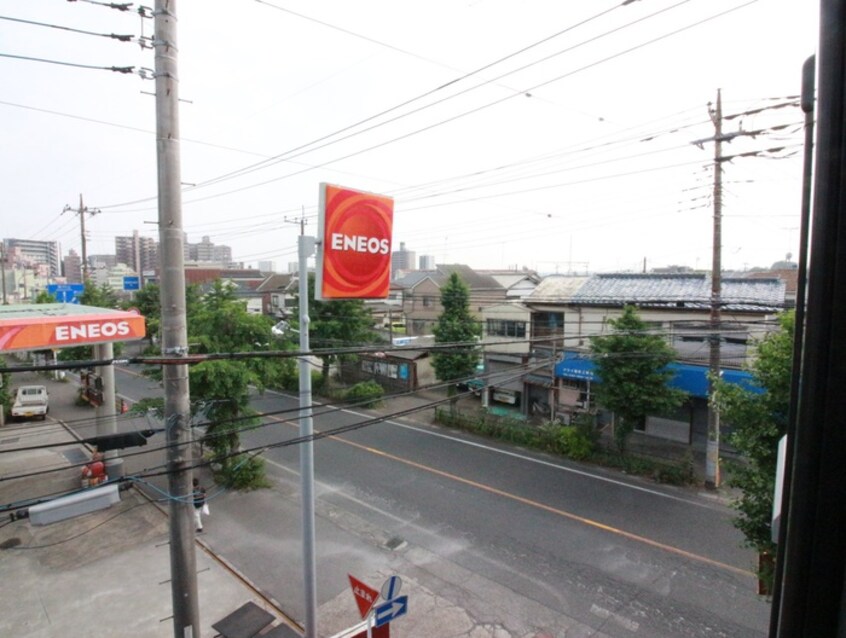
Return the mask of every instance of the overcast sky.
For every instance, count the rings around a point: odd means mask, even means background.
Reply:
[[[817,49],[818,2],[789,0],[663,0],[564,2],[560,0],[430,0],[426,1],[179,0],[178,20],[184,226],[192,243],[207,235],[214,243],[231,245],[235,259],[250,264],[269,259],[281,270],[296,259],[296,219],[305,213],[308,232],[315,233],[318,184],[324,181],[395,197],[394,245],[477,268],[530,267],[544,272],[633,271],[676,264],[709,269],[711,262],[713,143],[692,144],[715,133],[707,108],[722,88],[725,131],[763,131],[723,146],[724,155],[749,154],[724,163],[723,265],[730,270],[767,265],[797,252],[804,116],[796,104],[803,61]],[[60,240],[63,252],[80,248],[78,217],[61,210],[80,201],[102,212],[87,219],[89,254],[114,252],[113,236],[138,232],[157,238],[154,84],[138,75],[75,66],[153,68],[153,53],[135,44],[20,22],[27,20],[103,34],[152,35],[152,21],[83,0],[0,0],[0,54],[65,62],[60,65],[0,56],[0,106],[4,132],[0,152],[5,169],[2,237]]]

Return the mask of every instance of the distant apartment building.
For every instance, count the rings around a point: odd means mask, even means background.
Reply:
[[[68,254],[63,261],[63,275],[68,283],[82,283],[82,261],[80,256],[74,249],[70,249]]]
[[[158,244],[154,238],[140,236],[138,231],[133,231],[133,236],[115,236],[115,257],[117,262],[128,266],[136,272],[155,270],[158,260]]]
[[[224,245],[216,245],[211,241],[209,236],[203,236],[201,242],[197,243],[189,243],[186,241],[184,245],[184,256],[187,261],[192,261],[206,263],[213,263],[227,266],[232,263],[232,252],[231,247]]]
[[[419,270],[435,270],[436,268],[435,255],[421,255],[419,258]]]
[[[391,261],[391,268],[392,278],[395,278],[400,271],[405,272],[415,270],[416,260],[416,252],[405,249],[405,243],[400,241],[400,250],[392,252]]]
[[[88,265],[90,269],[101,269],[105,268],[108,269],[115,268],[118,262],[116,255],[110,254],[97,254],[95,255],[88,255]]]
[[[9,238],[4,238],[3,243],[7,262],[15,267],[28,268],[44,266],[50,277],[61,277],[61,268],[60,247],[58,242]]]
[[[266,273],[275,273],[275,261],[258,261],[258,268],[261,272]]]

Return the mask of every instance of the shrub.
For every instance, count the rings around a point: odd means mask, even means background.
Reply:
[[[229,489],[248,490],[262,488],[270,486],[265,474],[265,465],[264,460],[258,457],[244,455],[223,466],[216,474],[216,480]]]
[[[344,399],[349,402],[358,403],[364,407],[373,407],[379,404],[384,395],[384,390],[381,385],[371,380],[358,383],[354,385],[345,392]]]

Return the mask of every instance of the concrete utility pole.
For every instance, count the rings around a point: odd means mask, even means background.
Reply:
[[[79,215],[80,221],[81,245],[81,254],[82,262],[81,266],[83,283],[87,281],[88,277],[87,246],[87,242],[85,226],[85,214],[92,215],[92,216],[101,212],[99,209],[89,209],[84,206],[82,194],[80,194],[79,201],[79,209],[74,209],[68,205],[65,206],[62,212],[73,212]]]
[[[7,296],[6,271],[5,268],[6,264],[5,243],[0,241],[0,275],[2,278],[2,301],[3,305],[8,305]]]
[[[712,286],[710,305],[709,365],[708,434],[706,450],[706,474],[705,483],[707,488],[716,489],[720,484],[720,417],[715,395],[717,382],[719,378],[721,361],[720,352],[721,341],[720,334],[721,312],[721,226],[722,204],[722,174],[721,170],[722,148],[722,118],[721,93],[718,89],[715,109],[709,112],[715,128],[714,143],[713,238]]]
[[[161,310],[162,354],[167,357],[184,357],[188,351],[186,315],[181,196],[180,151],[179,147],[176,0],[156,0],[154,11],[154,31],[158,177],[159,226],[161,271]],[[170,548],[174,638],[200,638],[200,627],[195,554],[192,491],[192,456],[188,367],[184,365],[163,365],[170,527]]]

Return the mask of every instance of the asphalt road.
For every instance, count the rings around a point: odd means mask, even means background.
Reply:
[[[686,636],[765,636],[770,606],[754,594],[753,553],[740,548],[741,538],[730,522],[731,512],[726,506],[693,490],[671,488],[420,423],[390,420],[315,443],[317,502],[318,604],[329,602],[347,588],[345,575],[384,569],[408,575],[459,604],[475,618],[494,622],[516,635],[525,635],[539,627],[552,628],[553,635],[566,635],[570,626],[587,626],[596,632],[578,635],[671,637]],[[242,495],[218,494],[205,541],[259,586],[301,617],[298,535],[298,448],[292,446],[268,449],[264,454],[275,488]],[[244,447],[275,444],[297,436],[297,428],[281,414],[271,418],[267,426],[242,435]],[[328,411],[316,409],[315,430],[322,431],[369,419],[373,413],[359,410]],[[153,382],[119,369],[117,379],[120,393],[134,400],[161,393]],[[254,398],[254,407],[263,414],[297,407],[295,398],[268,392]]]

